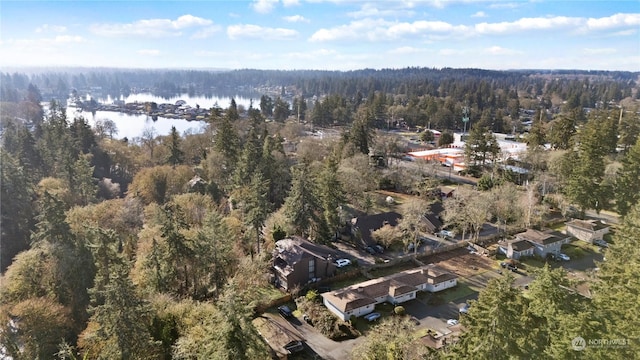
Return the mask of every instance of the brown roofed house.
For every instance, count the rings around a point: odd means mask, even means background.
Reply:
[[[347,320],[352,316],[363,316],[373,311],[376,304],[387,302],[394,304],[402,303],[415,298],[417,291],[424,291],[437,292],[455,286],[457,282],[457,276],[432,265],[428,265],[423,267],[406,271],[380,278],[370,280],[339,290],[322,294],[324,305],[331,311],[342,319]]]
[[[276,246],[273,253],[273,270],[276,280],[276,285],[288,290],[297,285],[304,285],[310,282],[335,275],[336,267],[334,262],[339,256],[338,252],[326,246],[313,243],[298,236],[294,236],[276,242]]]

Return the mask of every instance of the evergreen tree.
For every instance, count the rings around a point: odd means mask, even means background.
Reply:
[[[33,192],[33,185],[24,167],[20,166],[17,160],[1,148],[0,151],[0,198],[2,202],[0,208],[1,219],[0,236],[2,240],[2,250],[0,254],[0,272],[3,273],[11,263],[14,256],[18,254],[19,252],[28,248],[30,234],[33,224],[33,215],[34,211],[32,202]]]
[[[604,181],[605,173],[605,156],[611,152],[609,147],[602,139],[600,134],[601,124],[599,117],[592,117],[581,130],[579,138],[579,144],[576,150],[569,152],[567,156],[571,156],[574,160],[572,161],[573,167],[568,177],[564,192],[571,201],[580,207],[582,213],[587,209],[594,209],[597,211],[607,207],[610,200],[613,196],[611,187]]]
[[[494,135],[485,127],[474,126],[471,130],[468,138],[465,144],[465,156],[467,164],[474,167],[486,165],[487,161],[491,161],[495,159],[500,152],[500,148]]]
[[[614,236],[613,242],[605,252],[606,260],[599,264],[600,270],[598,274],[599,281],[595,284],[594,293],[594,300],[598,313],[603,324],[602,332],[594,337],[601,339],[621,339],[626,342],[618,347],[608,347],[600,349],[593,349],[603,358],[629,359],[635,358],[640,351],[640,343],[636,340],[640,338],[640,328],[636,314],[640,309],[639,292],[640,294],[640,279],[637,275],[636,269],[640,268],[640,252],[637,241],[640,230],[640,205],[635,204],[626,215],[622,224]]]
[[[573,137],[576,132],[575,128],[577,123],[576,115],[576,111],[583,111],[581,110],[574,110],[568,114],[561,114],[549,124],[548,137],[549,142],[553,148],[565,150],[570,149],[573,145]]]
[[[494,360],[518,358],[526,358],[528,348],[524,345],[528,343],[530,329],[524,328],[521,323],[525,308],[525,304],[520,290],[513,287],[514,276],[509,275],[490,280],[485,289],[481,292],[477,301],[471,303],[468,313],[462,319],[462,324],[466,329],[455,349],[455,356],[462,358],[466,358]]]
[[[167,160],[167,164],[174,166],[184,163],[184,153],[180,147],[181,138],[176,129],[175,126],[172,126],[170,136],[169,134],[170,140],[167,145],[169,150],[169,154]]]
[[[340,208],[346,201],[346,197],[341,183],[338,177],[339,164],[335,157],[331,156],[325,160],[324,165],[318,180],[318,184],[319,198],[323,209],[324,219],[329,229],[335,233],[334,236],[338,237],[338,230],[342,225],[340,214]]]
[[[291,189],[284,203],[286,217],[291,221],[295,233],[305,237],[318,238],[325,234],[326,227],[320,216],[322,212],[322,208],[316,194],[314,182],[310,175],[306,165],[299,165],[294,167],[292,173],[293,175]]]
[[[546,142],[546,133],[544,123],[538,119],[534,119],[530,130],[528,135],[526,139],[527,145],[531,148],[539,147],[543,146]]]
[[[260,237],[262,228],[266,219],[269,214],[270,204],[268,200],[268,190],[269,186],[268,181],[264,179],[263,175],[260,171],[256,171],[251,178],[251,182],[248,189],[248,196],[245,200],[244,209],[244,213],[245,223],[251,227],[255,233],[256,246],[256,250],[259,255],[260,252]]]
[[[371,128],[372,124],[375,119],[375,113],[370,109],[363,107],[361,107],[358,111],[356,118],[351,127],[348,138],[350,143],[352,143],[357,150],[363,154],[368,155],[370,150],[369,149],[373,144],[373,137]]]
[[[98,359],[156,359],[155,349],[158,345],[152,339],[149,332],[150,318],[150,310],[148,304],[137,295],[135,287],[129,277],[127,265],[123,263],[113,265],[108,283],[102,290],[93,289],[94,296],[103,298],[104,302],[100,304],[94,303],[90,308],[91,316],[86,329],[80,336],[78,343],[83,354]]]
[[[279,122],[283,122],[287,119],[290,114],[290,106],[288,102],[284,100],[280,97],[279,97],[275,100],[273,114],[274,120]]]
[[[634,206],[640,202],[640,139],[637,139],[635,145],[629,149],[622,161],[622,166],[618,171],[618,175],[616,180],[615,189],[616,207],[620,215],[625,216]]]

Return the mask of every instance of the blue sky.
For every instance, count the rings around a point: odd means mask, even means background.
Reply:
[[[364,68],[441,67],[467,67],[491,69],[555,69],[640,70],[640,1],[543,1],[424,0],[402,1],[291,0],[227,1],[46,1],[3,1],[0,6],[0,66],[94,66],[140,68],[226,68],[351,70]]]

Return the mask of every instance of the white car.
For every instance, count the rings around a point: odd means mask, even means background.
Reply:
[[[336,266],[339,268],[341,268],[345,266],[351,265],[351,261],[348,259],[339,259],[335,261]]]
[[[455,234],[453,232],[446,230],[442,230],[438,232],[434,235],[441,237],[446,238],[453,238]]]
[[[557,256],[557,258],[562,260],[565,261],[570,261],[570,257],[568,255],[561,253],[560,252]]]
[[[448,326],[453,326],[458,324],[459,322],[458,320],[454,319],[450,319],[446,321]]]

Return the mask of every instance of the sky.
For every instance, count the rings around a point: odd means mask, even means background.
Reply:
[[[66,66],[139,68],[222,69],[300,69],[345,70],[413,67],[506,69],[563,69],[640,71],[640,1],[500,1],[470,0],[356,1],[350,0],[156,1],[2,1],[0,5],[0,67],[17,66]]]

